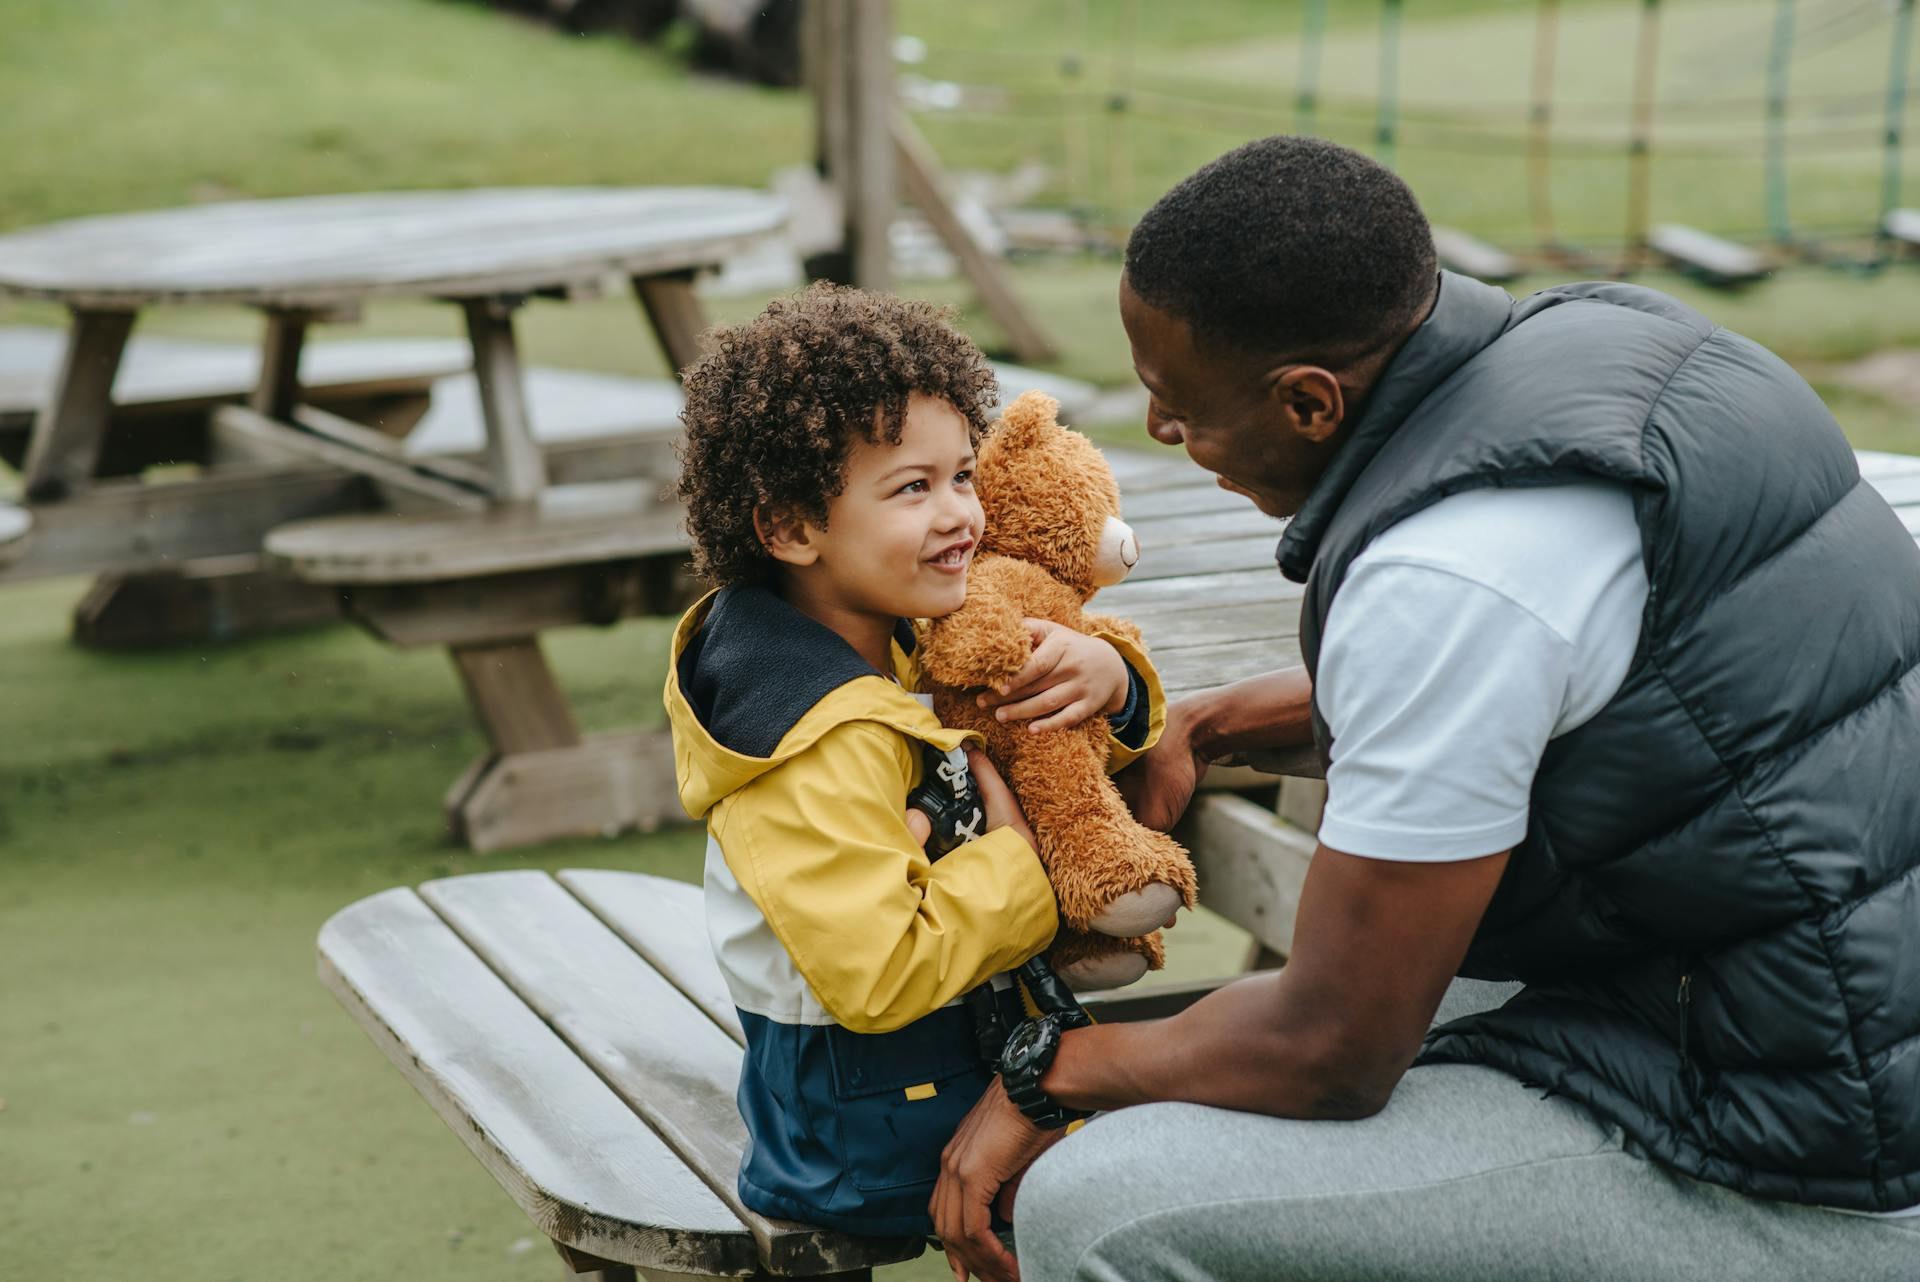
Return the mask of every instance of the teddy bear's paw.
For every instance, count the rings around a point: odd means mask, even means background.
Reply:
[[[1152,883],[1141,889],[1122,895],[1090,920],[1090,929],[1101,934],[1122,938],[1130,938],[1145,935],[1167,924],[1185,900],[1180,889],[1161,883]]]
[[[1138,981],[1149,969],[1149,960],[1141,954],[1131,951],[1102,954],[1083,958],[1057,966],[1056,973],[1076,993],[1123,987]]]

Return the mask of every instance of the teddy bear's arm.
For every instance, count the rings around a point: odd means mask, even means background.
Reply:
[[[1087,614],[1085,618],[1088,631],[1109,633],[1125,638],[1144,651],[1144,638],[1140,629],[1130,621],[1113,616],[1094,614]]]
[[[925,673],[944,686],[965,689],[991,684],[1017,673],[1031,653],[1031,642],[1018,590],[1017,562],[983,559],[971,568],[965,602],[956,612],[929,623],[920,657]]]

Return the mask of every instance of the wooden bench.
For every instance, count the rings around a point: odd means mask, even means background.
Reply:
[[[871,1268],[921,1255],[921,1239],[865,1239],[761,1216],[739,1202],[736,1180],[746,1136],[734,1099],[742,1056],[743,1032],[707,940],[699,887],[636,873],[575,870],[482,872],[384,892],[342,910],[319,933],[318,966],[322,981],[576,1271],[617,1282],[661,1272],[700,1277],[868,1277]],[[1097,1016],[1110,1020],[1173,1013],[1210,985],[1091,1001]]]
[[[649,829],[678,814],[669,738],[664,730],[583,736],[537,638],[547,628],[609,623],[639,614],[670,614],[693,600],[679,507],[662,497],[662,480],[640,480],[548,487],[533,504],[468,511],[333,517],[292,524],[269,533],[265,545],[269,562],[297,579],[334,590],[346,615],[392,645],[447,645],[489,749],[464,772],[446,795],[445,808],[454,836],[479,852],[572,835],[610,835],[634,827]]]
[[[1505,251],[1456,229],[1434,225],[1432,235],[1437,256],[1444,267],[1491,283],[1502,284],[1517,278],[1521,273],[1518,261]]]
[[[111,401],[96,468],[96,476],[133,476],[152,464],[211,461],[218,449],[210,431],[208,412],[219,405],[243,403],[260,381],[261,351],[245,344],[160,337],[131,337],[111,389]],[[471,369],[471,352],[457,340],[399,339],[395,340],[342,340],[312,345],[302,352],[298,377],[307,403],[358,421],[374,423],[399,436],[426,412],[435,383]],[[46,327],[0,328],[0,458],[16,469],[24,466],[35,418],[52,400],[68,336]]]
[[[1663,224],[1653,227],[1648,238],[1648,245],[1663,261],[1706,284],[1720,288],[1738,288],[1764,278],[1772,268],[1769,260],[1760,252],[1691,227],[1675,224]]]

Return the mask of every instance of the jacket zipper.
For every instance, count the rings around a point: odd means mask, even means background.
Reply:
[[[1694,1073],[1690,1053],[1690,1017],[1692,973],[1690,968],[1683,971],[1679,979],[1676,999],[1678,1016],[1678,1037],[1677,1041],[1682,1075],[1690,1090],[1694,1085]]]

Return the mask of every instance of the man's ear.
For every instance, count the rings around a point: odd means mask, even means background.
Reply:
[[[1296,365],[1278,368],[1268,375],[1268,398],[1297,434],[1306,440],[1318,444],[1330,439],[1343,422],[1345,408],[1343,391],[1336,376],[1324,368],[1316,366]]]
[[[753,520],[757,538],[776,561],[795,566],[811,565],[819,558],[819,548],[813,537],[813,526],[795,513],[782,509],[771,509],[765,505],[754,508]]]

